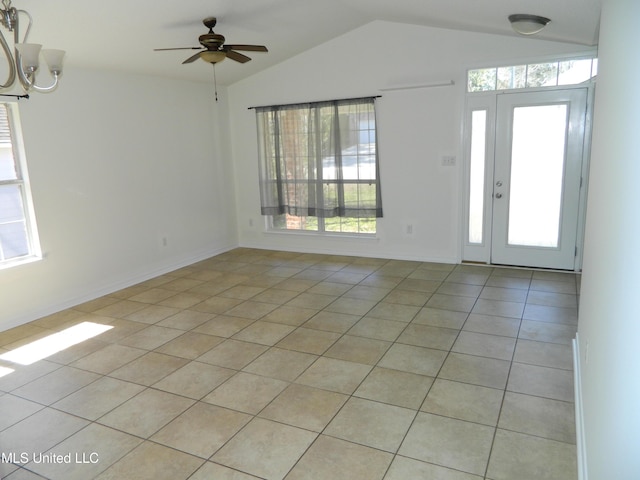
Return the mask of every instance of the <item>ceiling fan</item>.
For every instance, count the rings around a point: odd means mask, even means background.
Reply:
[[[229,58],[240,63],[245,63],[251,60],[251,58],[237,51],[269,52],[265,46],[257,45],[247,45],[243,44],[225,45],[225,37],[214,32],[213,29],[217,22],[216,17],[208,17],[203,20],[203,24],[209,29],[208,33],[199,36],[200,47],[166,48],[155,49],[154,51],[181,50],[198,50],[200,51],[185,60],[183,64],[191,63],[200,58],[205,61],[214,65],[222,61],[226,58]]]

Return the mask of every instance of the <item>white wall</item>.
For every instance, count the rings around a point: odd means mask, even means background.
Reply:
[[[640,375],[640,319],[638,297],[640,290],[640,188],[640,140],[639,129],[640,93],[637,83],[640,74],[637,47],[640,43],[640,33],[634,20],[640,15],[640,4],[633,0],[605,0],[603,4],[599,50],[600,70],[596,92],[594,126],[579,322],[579,390],[582,394],[584,436],[585,472],[590,480],[610,479],[623,480],[636,480],[640,478]]]
[[[212,102],[210,85],[122,74],[68,69],[57,92],[47,95],[35,94],[19,103],[27,159],[44,260],[0,271],[0,331],[230,248],[237,245],[231,163],[229,157],[226,93],[221,88],[219,103]],[[167,247],[162,246],[162,236],[167,238]]]
[[[471,67],[512,64],[564,54],[586,51],[586,47],[524,38],[499,36],[384,22],[373,22],[229,87],[233,156],[236,169],[236,185],[240,244],[244,246],[449,262],[460,261],[462,137],[462,114],[464,105],[466,70]],[[308,236],[265,233],[259,206],[255,113],[247,107],[254,106],[365,96],[382,94],[377,104],[378,132],[384,217],[379,219],[377,240],[328,237],[312,238]],[[431,83],[454,80],[455,86],[391,91],[379,91],[388,87]],[[441,166],[442,155],[454,155],[458,159],[455,167]],[[413,234],[407,234],[407,225],[413,225]]]

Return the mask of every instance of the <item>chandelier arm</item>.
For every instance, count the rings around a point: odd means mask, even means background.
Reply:
[[[9,67],[9,71],[7,79],[4,84],[0,84],[0,90],[7,90],[12,86],[15,81],[16,73],[16,68],[11,51],[2,32],[0,30],[0,44],[5,56]]]

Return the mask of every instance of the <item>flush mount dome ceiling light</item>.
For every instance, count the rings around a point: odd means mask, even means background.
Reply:
[[[532,35],[541,31],[551,20],[548,18],[540,16],[527,14],[511,14],[508,18],[514,31],[523,35]]]

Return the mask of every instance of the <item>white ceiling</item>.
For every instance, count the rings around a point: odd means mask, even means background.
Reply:
[[[587,45],[597,44],[601,0],[179,0],[113,0],[109,1],[67,0],[60,2],[37,0],[13,0],[13,6],[28,11],[35,19],[28,41],[42,43],[47,47],[67,50],[66,64],[75,67],[103,68],[199,81],[211,81],[213,68],[201,61],[181,66],[182,61],[195,52],[188,51],[153,52],[154,48],[199,46],[196,38],[207,31],[201,22],[204,17],[215,16],[219,19],[214,32],[224,35],[227,43],[261,44],[269,47],[269,53],[246,52],[254,59],[243,65],[227,59],[216,67],[217,82],[221,84],[229,84],[370,22],[376,20],[458,29],[514,36],[506,17],[513,13],[529,13],[549,17],[553,21],[535,38]],[[381,31],[380,42],[394,42]],[[398,55],[402,55],[402,45],[398,45]]]

